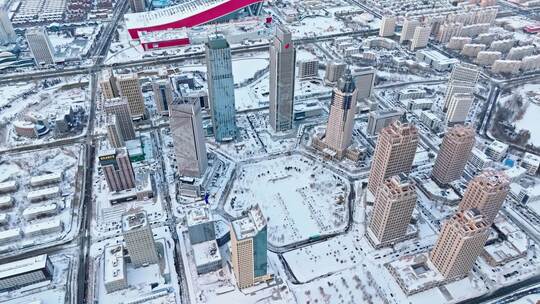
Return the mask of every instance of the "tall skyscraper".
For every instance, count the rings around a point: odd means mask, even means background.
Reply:
[[[402,173],[406,173],[410,172],[414,158],[418,143],[418,132],[415,126],[405,123],[396,120],[394,123],[382,129],[376,146],[372,163],[368,184],[368,188],[375,196],[383,181],[387,178]]]
[[[419,48],[423,48],[427,46],[429,39],[429,38],[431,31],[431,26],[419,26],[415,28],[415,29],[411,44],[411,50],[415,50]]]
[[[292,39],[291,33],[285,28],[280,26],[276,28],[276,33],[270,46],[270,87],[269,116],[270,124],[276,132],[285,131],[292,129],[294,100],[296,51]]]
[[[432,171],[432,177],[440,184],[445,185],[458,179],[462,176],[464,168],[470,157],[475,143],[475,132],[473,128],[469,126],[456,125],[447,131],[444,137]]]
[[[117,148],[124,147],[125,143],[124,139],[121,133],[121,127],[119,121],[116,116],[117,115],[111,114],[106,114],[105,123],[107,130],[107,134],[108,140],[112,147]]]
[[[457,93],[453,94],[448,105],[446,116],[445,118],[447,125],[451,126],[456,124],[460,124],[464,123],[467,119],[469,111],[475,97],[470,93]]]
[[[150,264],[154,264],[159,262],[159,259],[155,244],[153,233],[145,211],[132,211],[122,215],[122,230],[127,251],[132,263],[136,268]]]
[[[172,85],[168,79],[160,79],[153,82],[152,84],[155,102],[158,113],[162,115],[169,115],[169,106],[173,100],[173,90]]]
[[[127,100],[132,118],[138,119],[143,117],[145,113],[144,97],[142,91],[138,76],[136,73],[132,73],[128,74],[123,74],[117,75],[116,80],[118,90],[121,97],[125,97]]]
[[[337,153],[342,155],[351,143],[352,137],[352,133],[354,126],[356,110],[357,90],[349,69],[345,73],[341,78],[332,93],[332,98],[330,106],[330,111],[325,136],[323,140],[328,147]]]
[[[364,67],[360,68],[357,68],[352,71],[352,76],[355,82],[356,87],[357,91],[357,101],[361,101],[367,98],[371,97],[374,85],[375,78],[376,74],[376,70],[371,67]]]
[[[493,170],[485,170],[470,181],[461,201],[459,205],[459,210],[463,211],[472,208],[476,208],[481,212],[484,217],[485,221],[488,225],[492,224],[506,198],[509,191],[510,180],[504,173]]]
[[[231,51],[228,41],[221,35],[213,35],[208,38],[206,45],[206,57],[209,99],[214,135],[217,141],[229,141],[235,139],[237,131],[235,117],[236,112],[235,107],[234,82],[232,71]]]
[[[336,84],[343,74],[344,73],[347,66],[346,63],[338,61],[331,61],[327,63],[325,71],[325,77],[324,79],[326,84]]]
[[[379,36],[384,37],[389,37],[394,35],[395,33],[396,23],[397,19],[395,16],[391,16],[387,15],[389,16],[383,16],[381,21],[381,25],[379,33]]]
[[[400,38],[400,43],[405,43],[403,42],[409,41],[413,38],[416,27],[421,26],[421,22],[419,20],[406,18],[408,19],[404,19]]]
[[[127,99],[125,98],[114,98],[110,100],[105,101],[103,105],[106,114],[110,114],[115,115],[116,124],[118,124],[119,130],[123,141],[131,140],[136,138],[135,130],[133,124],[132,117]]]
[[[188,96],[176,97],[170,107],[170,127],[175,148],[176,161],[178,166],[179,174],[184,176],[199,177],[203,175],[208,165],[206,150],[206,143],[204,138],[200,104],[197,98],[191,98]]]
[[[373,214],[369,224],[368,234],[372,240],[376,245],[380,244],[382,246],[390,245],[394,241],[398,241],[405,236],[409,225],[416,202],[417,197],[414,184],[404,173],[393,176],[385,180],[377,193],[375,201]]]
[[[100,87],[103,95],[105,99],[111,99],[120,97],[120,94],[119,89],[117,83],[117,79],[114,75],[114,74],[113,70],[105,70],[102,75],[102,79],[100,82]]]
[[[455,64],[452,70],[445,94],[445,103],[443,109],[446,111],[452,98],[454,94],[463,93],[473,93],[480,74],[480,70],[476,65],[465,63]]]
[[[17,36],[15,32],[8,14],[7,7],[2,7],[4,6],[0,5],[0,45],[17,42],[16,41]]]
[[[249,287],[259,282],[269,279],[267,268],[267,223],[258,205],[249,210],[248,215],[231,223],[231,259],[237,284],[240,289]]]
[[[26,29],[26,38],[31,52],[35,62],[37,66],[45,65],[54,64],[54,50],[47,33],[45,28],[37,28],[30,28]]]
[[[127,151],[124,147],[119,149],[110,149],[102,151],[98,157],[100,165],[105,176],[106,181],[111,192],[115,192],[135,188],[136,185],[135,174]]]
[[[478,209],[474,209],[463,210],[458,212],[444,224],[434,248],[430,254],[430,260],[440,273],[448,280],[457,279],[466,276],[472,268],[477,258],[482,251],[489,233],[489,224],[485,221],[483,216]]]

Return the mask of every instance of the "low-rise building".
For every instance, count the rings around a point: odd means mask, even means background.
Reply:
[[[531,175],[536,175],[540,166],[540,156],[530,153],[525,153],[525,154],[520,163],[523,168],[527,169],[527,173]]]
[[[474,167],[479,170],[483,170],[491,165],[492,161],[484,152],[479,149],[475,148],[474,147],[471,153],[471,157],[469,160],[469,164],[470,164]]]
[[[420,110],[429,110],[431,109],[433,105],[433,101],[430,99],[425,98],[427,99],[414,99],[406,101],[405,105],[406,107],[409,111]]]
[[[45,281],[52,280],[54,272],[54,267],[48,256],[45,254],[8,263],[0,264],[0,290],[1,292],[13,290]]]
[[[55,215],[58,213],[58,205],[55,203],[48,203],[50,204],[45,204],[36,206],[32,206],[24,209],[22,213],[22,215],[25,219],[30,220],[34,219],[38,217],[48,216]]]
[[[420,118],[421,121],[429,128],[434,131],[437,131],[441,129],[443,124],[442,120],[436,115],[432,112],[428,111],[422,111]]]
[[[416,99],[423,98],[425,97],[427,93],[425,89],[419,88],[408,88],[400,91],[398,95],[398,100]]]
[[[390,109],[380,110],[370,112],[368,118],[367,133],[373,136],[379,133],[379,131],[393,123],[394,121],[399,120],[402,115],[404,114],[403,110],[399,109],[394,109]]]
[[[12,207],[14,203],[14,201],[13,197],[8,195],[3,195],[5,196],[0,196],[0,209],[7,209]]]
[[[221,269],[222,265],[222,260],[221,256],[216,240],[208,241],[192,245],[193,253],[194,258],[197,271],[199,275],[207,273]]]
[[[497,162],[501,161],[506,155],[508,151],[509,146],[506,144],[496,140],[486,147],[485,154],[493,160]]]
[[[60,195],[61,191],[59,187],[55,186],[54,187],[46,188],[32,191],[28,192],[27,197],[28,200],[33,203],[39,201],[56,197]]]
[[[7,193],[16,191],[18,188],[18,183],[14,180],[8,180],[10,181],[5,181],[0,183],[0,193]]]
[[[41,186],[59,182],[62,180],[62,176],[63,176],[62,172],[53,172],[55,173],[43,174],[45,175],[34,176],[30,178],[30,185],[33,187]]]
[[[128,287],[127,278],[127,271],[126,265],[123,254],[123,245],[113,245],[111,246],[106,246],[104,252],[104,277],[103,279],[105,288],[108,294],[110,293],[127,288]]]
[[[193,245],[199,243],[211,241],[216,239],[215,231],[214,222],[209,209],[205,207],[195,208],[188,210],[186,217],[187,219],[188,232],[191,244]]]
[[[43,221],[26,226],[23,230],[25,236],[30,237],[45,235],[59,233],[63,232],[63,225],[62,221],[58,219]]]
[[[14,229],[9,229],[1,231],[0,232],[0,245],[6,245],[15,241],[17,241],[21,239],[22,235],[22,230],[19,228],[12,228]]]

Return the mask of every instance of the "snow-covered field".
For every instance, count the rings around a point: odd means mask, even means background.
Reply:
[[[259,204],[268,221],[269,235],[269,242],[276,246],[282,246],[317,236],[336,232],[344,228],[348,220],[347,209],[347,198],[349,187],[345,179],[335,174],[320,164],[297,154],[282,156],[245,165],[238,169],[234,184],[224,209],[233,216],[240,216],[241,212],[255,204]]]
[[[26,120],[26,114],[38,114],[50,122],[55,118],[56,114],[64,113],[71,107],[82,107],[88,112],[90,99],[89,95],[88,84],[89,79],[87,75],[80,75],[67,78],[49,79],[40,82],[24,83],[19,83],[12,85],[5,85],[0,87],[0,96],[6,96],[0,100],[0,143],[2,143],[0,150],[14,146],[29,144],[38,144],[48,142],[53,140],[53,131],[38,139],[31,139],[19,136],[16,134],[12,123],[17,120]]]
[[[523,116],[520,120],[516,121],[516,127],[519,129],[525,129],[530,131],[531,136],[528,142],[536,146],[540,146],[540,129],[537,125],[540,114],[540,104],[530,103],[527,108]]]
[[[536,146],[540,146],[540,128],[537,127],[537,120],[540,115],[540,96],[538,93],[540,90],[540,84],[526,84],[512,90],[512,92],[521,96],[526,107],[526,109],[522,116],[515,121],[516,131],[522,130],[529,130],[531,136],[528,143]],[[507,95],[500,99],[499,103],[504,104],[513,96],[511,95]]]

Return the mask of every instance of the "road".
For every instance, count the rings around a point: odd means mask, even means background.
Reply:
[[[99,53],[98,60],[93,65],[85,67],[80,67],[66,68],[59,70],[46,70],[34,72],[9,74],[0,76],[0,84],[23,81],[33,81],[48,78],[61,77],[77,75],[85,72],[90,73],[98,72],[105,68],[112,67],[116,69],[127,68],[136,68],[159,65],[179,63],[189,60],[204,58],[205,53],[202,51],[185,54],[173,55],[142,59],[119,63],[105,64],[104,61],[112,39],[114,31],[110,31],[108,37],[100,42],[96,52]],[[358,36],[365,37],[378,33],[378,30],[361,30],[356,31],[323,35],[316,37],[311,37],[294,39],[295,44],[299,45],[332,40],[333,38],[345,36],[358,37]],[[267,51],[270,44],[264,43],[254,45],[234,47],[231,50],[232,54],[238,54],[259,51]],[[117,23],[121,15],[115,15],[115,22]],[[128,5],[124,4],[124,10]],[[121,3],[128,3],[125,0]]]

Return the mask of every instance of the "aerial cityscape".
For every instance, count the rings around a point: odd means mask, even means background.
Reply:
[[[0,0],[0,303],[9,304],[256,304],[403,304],[540,304],[540,121],[540,76],[540,0]]]

